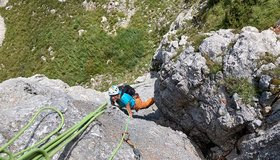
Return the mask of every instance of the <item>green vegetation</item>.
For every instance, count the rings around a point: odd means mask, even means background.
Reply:
[[[71,85],[79,84],[88,85],[92,77],[100,82],[96,89],[103,90],[113,83],[130,83],[138,76],[149,70],[150,61],[164,34],[168,31],[171,24],[182,9],[194,5],[199,6],[201,2],[195,1],[169,0],[162,3],[155,0],[134,1],[135,14],[131,18],[129,24],[126,28],[121,28],[117,26],[120,20],[127,18],[127,14],[122,10],[114,9],[109,12],[104,6],[108,5],[110,1],[96,0],[92,0],[97,5],[93,11],[87,11],[83,8],[82,4],[85,0],[68,0],[62,3],[57,0],[40,1],[30,0],[9,0],[8,5],[13,7],[9,9],[0,8],[0,14],[5,18],[5,22],[7,29],[3,45],[0,49],[1,56],[0,59],[0,81],[15,77],[22,76],[26,77],[36,74],[43,74],[50,78],[58,78]],[[274,25],[280,16],[278,11],[280,3],[274,0],[264,0],[260,1],[252,0],[247,1],[237,0],[210,0],[205,8],[198,13],[193,20],[186,22],[184,27],[179,30],[176,35],[187,35],[197,51],[201,42],[206,36],[202,33],[221,28],[233,28],[238,29],[248,25],[253,25],[260,29],[264,29]],[[220,70],[220,66],[214,63],[211,67],[214,73]],[[129,1],[124,1],[128,11],[131,5]],[[109,23],[103,24],[101,22],[104,15]],[[80,36],[79,31],[84,31]],[[180,48],[178,52],[182,52]]]
[[[266,52],[265,55],[261,56],[259,60],[257,62],[257,66],[258,68],[264,64],[273,63],[275,63],[277,58],[279,57],[273,55],[273,54]]]
[[[274,94],[276,94],[280,93],[280,77],[276,78],[274,78],[271,80],[271,84],[275,85],[275,86],[270,88],[270,92]],[[279,76],[280,70],[280,69],[277,69],[278,74]]]
[[[120,20],[127,17],[122,11],[116,9],[109,12],[103,6],[109,4],[109,1],[105,1],[95,0],[96,4],[96,9],[92,11],[86,11],[82,5],[83,0],[68,0],[62,3],[57,0],[42,1],[10,0],[8,5],[14,6],[9,10],[0,7],[0,14],[5,18],[5,22],[7,29],[6,36],[3,45],[0,49],[1,54],[0,61],[1,66],[0,81],[15,77],[22,76],[26,77],[36,74],[43,74],[51,78],[57,78],[62,80],[70,85],[83,84],[88,84],[91,78],[102,78],[98,81],[103,81],[103,78],[111,78],[95,88],[102,90],[106,89],[109,85],[123,82],[128,83],[132,82],[136,77],[141,75],[149,69],[149,63],[160,40],[165,31],[180,10],[177,5],[179,1],[164,3],[147,0],[136,3],[138,10],[131,20],[130,25],[126,28],[116,28],[116,34],[112,35],[108,33],[112,31],[115,24]],[[171,7],[173,12],[168,14],[163,22],[166,26],[155,25],[155,23],[166,10],[167,7]],[[101,22],[102,16],[106,17],[109,25],[108,32],[104,30]],[[84,30],[82,36],[78,36],[80,30]],[[152,29],[152,33],[147,31]],[[128,1],[125,5],[128,6]]]
[[[191,21],[187,20],[189,21],[186,21],[183,27],[177,30],[176,35],[187,35],[189,38],[188,39],[191,43],[197,53],[199,51],[199,47],[202,42],[206,37],[207,39],[207,35],[200,33],[199,27],[195,26],[195,25],[193,26]]]
[[[207,5],[200,10],[194,17],[191,21],[187,21],[184,27],[183,31],[179,31],[176,35],[180,35],[184,34],[188,36],[190,41],[192,41],[196,51],[198,51],[198,47],[202,41],[201,39],[206,38],[200,33],[204,33],[217,30],[221,28],[225,29],[229,28],[234,29],[236,33],[237,31],[245,26],[254,26],[261,30],[267,29],[274,25],[279,20],[280,14],[279,10],[280,6],[279,1],[273,0],[208,0]],[[199,5],[198,2],[191,2],[192,4]]]
[[[280,6],[279,1],[275,0],[209,0],[206,7],[196,16],[194,23],[195,24],[199,25],[201,29],[205,31],[216,30],[220,28],[237,28],[239,29],[245,26],[254,26],[261,30],[266,29],[272,26],[279,20],[280,14],[279,10]]]
[[[274,63],[275,65],[277,58],[280,56],[276,56],[270,53],[266,52],[265,55],[261,56],[259,60],[257,62],[257,68],[259,68],[263,65],[265,64]],[[280,68],[276,68],[272,69],[263,71],[263,75],[264,74],[271,76],[272,78],[279,79],[280,77]]]
[[[224,6],[229,6],[229,8],[226,12],[225,18],[224,20],[224,24],[226,27],[239,28],[244,27],[242,26],[248,25],[255,26],[262,30],[262,29],[266,29],[274,25],[277,20],[278,20],[280,16],[279,9],[280,5],[279,1],[273,0],[238,0],[230,1],[228,0],[224,2]]]
[[[177,61],[180,55],[184,50],[185,48],[184,49],[181,45],[176,51],[176,54],[172,57],[171,58],[172,61],[175,62]]]
[[[268,75],[272,75],[270,76],[280,79],[280,68],[276,68],[269,72],[270,74]]]
[[[204,55],[205,59],[206,59],[206,63],[210,70],[210,74],[215,74],[220,71],[222,71],[223,68],[221,64],[213,61],[208,57],[210,56]]]
[[[246,78],[241,78],[229,77],[225,79],[225,85],[229,94],[232,95],[235,93],[236,93],[242,98],[243,102],[248,104],[248,103],[252,102],[253,97],[257,95],[257,90],[255,86],[251,83],[247,81],[249,80]]]

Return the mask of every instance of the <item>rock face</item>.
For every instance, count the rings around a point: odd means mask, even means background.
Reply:
[[[208,38],[204,39],[199,48],[199,52],[195,52],[192,46],[186,47],[183,52],[174,56],[174,51],[172,51],[172,45],[166,48],[162,48],[162,43],[157,51],[152,62],[153,68],[158,70],[158,78],[155,83],[155,92],[156,104],[162,113],[171,120],[173,121],[198,144],[206,156],[212,159],[229,156],[227,158],[237,157],[238,153],[247,157],[260,158],[279,157],[274,148],[280,148],[279,142],[271,142],[279,136],[279,108],[275,107],[276,92],[271,91],[280,86],[273,85],[272,78],[279,78],[279,75],[272,75],[275,71],[279,70],[280,46],[279,36],[270,30],[260,31],[253,27],[244,27],[239,34],[232,33],[232,30],[221,30],[210,33]],[[250,103],[246,103],[246,99],[239,93],[229,91],[228,85],[229,79],[243,79],[248,83],[257,88],[259,92],[255,96],[250,98]],[[273,115],[267,117],[261,111],[268,106],[272,106],[274,114],[273,127],[266,125]],[[263,134],[251,136],[254,139],[245,138],[240,140],[241,137],[249,133],[261,132],[264,131]],[[174,44],[173,41],[167,42],[163,40],[164,44]],[[220,66],[219,70],[214,70],[214,66]],[[265,143],[260,144],[258,140],[265,140]],[[270,149],[274,153],[268,154],[260,154],[270,152]],[[238,151],[234,150],[235,147],[239,147]],[[251,148],[259,149],[257,151]],[[244,88],[244,84],[240,84]],[[238,139],[240,141],[237,146]]]
[[[8,0],[0,0],[0,7],[5,7],[8,2]]]
[[[0,16],[0,48],[2,45],[3,41],[5,37],[6,28],[5,25],[3,17]]]
[[[280,159],[279,150],[280,141],[279,143],[280,133],[280,125],[278,120],[278,123],[270,127],[256,135],[257,134],[252,134],[244,136],[238,145],[238,148],[241,152],[239,156],[235,158],[238,159],[254,159],[257,157],[260,159]]]
[[[0,48],[2,45],[3,41],[5,37],[6,27],[5,26],[4,19],[0,14]],[[8,0],[0,0],[0,7],[5,7],[8,2]]]
[[[96,109],[98,105],[108,101],[107,94],[77,86],[70,87],[60,80],[52,80],[42,75],[36,75],[29,78],[18,78],[7,80],[0,84],[0,115],[1,119],[0,124],[0,147],[10,139],[26,124],[39,108],[49,106],[53,106],[62,112],[65,118],[65,124],[61,132],[72,126],[83,118],[83,117]],[[200,152],[193,145],[186,135],[179,131],[174,131],[168,128],[157,125],[156,123],[135,117],[129,122],[128,131],[130,135],[130,140],[135,144],[141,155],[140,159],[147,160],[153,159],[155,160],[166,159],[183,160],[204,159]],[[108,106],[106,112],[90,125],[86,131],[71,142],[61,151],[55,155],[53,159],[74,159],[97,160],[108,159],[113,151],[117,146],[121,138],[126,122],[127,117],[123,112],[118,109]],[[38,117],[34,124],[12,145],[8,149],[14,152],[21,150],[27,146],[33,144],[56,128],[60,122],[60,118],[55,114],[45,113]],[[124,142],[114,159],[126,160],[139,159],[132,149],[128,144]],[[142,90],[140,85],[137,90]],[[139,95],[145,95],[140,92]],[[137,114],[141,114],[140,110]]]
[[[276,33],[271,30],[265,30],[260,33],[256,28],[252,27],[244,27],[241,31],[236,42],[235,42],[231,52],[225,55],[224,60],[224,66],[225,73],[228,77],[230,75],[234,76],[243,77],[260,76],[263,71],[270,70],[275,68],[280,64],[277,62],[273,62],[262,64],[257,60],[262,60],[262,57],[264,57],[268,54],[276,58],[279,58],[280,52],[280,42],[277,38]]]

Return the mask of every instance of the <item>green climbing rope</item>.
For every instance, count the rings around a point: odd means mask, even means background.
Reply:
[[[13,138],[0,148],[0,153],[5,153],[7,156],[5,157],[0,157],[0,160],[6,160],[8,156],[8,159],[11,160],[17,159],[18,160],[36,160],[40,159],[44,157],[46,160],[50,160],[56,153],[82,132],[91,124],[91,122],[104,112],[105,112],[106,107],[107,103],[105,103],[93,112],[89,114],[85,117],[78,123],[66,131],[49,142],[45,144],[45,141],[58,132],[62,127],[64,123],[64,118],[61,112],[56,109],[52,107],[48,107],[40,109],[32,118],[26,126],[20,130],[20,132],[16,134]],[[14,154],[11,152],[7,150],[8,146],[12,144],[19,136],[23,134],[26,129],[32,124],[33,124],[38,115],[45,110],[52,110],[59,114],[61,118],[61,122],[57,129],[52,132],[44,138],[32,146],[29,147],[19,152]],[[40,146],[39,148],[37,147]]]
[[[61,112],[58,110],[52,107],[44,107],[46,108],[42,108],[36,112],[36,113],[31,119],[28,124],[21,129],[15,136],[4,145],[0,148],[0,153],[7,153],[9,157],[9,160],[13,160],[14,159],[19,155],[20,155],[26,151],[36,147],[43,143],[45,141],[53,135],[57,133],[62,127],[64,123],[64,118]],[[44,138],[38,142],[34,144],[34,145],[27,148],[17,153],[13,154],[11,152],[7,151],[7,147],[13,143],[16,139],[23,134],[25,130],[31,126],[39,115],[41,113],[47,110],[52,110],[57,113],[58,113],[61,119],[61,123],[59,125],[57,129],[56,129]],[[5,160],[3,159],[5,158],[1,157],[0,158],[1,159]]]
[[[121,139],[119,143],[112,153],[109,159],[109,160],[113,160],[113,159],[117,153],[121,146],[123,142],[126,135],[124,134],[123,134]],[[128,130],[128,125],[130,121],[130,117],[128,117],[127,120],[125,127],[124,133],[125,132],[129,131]]]

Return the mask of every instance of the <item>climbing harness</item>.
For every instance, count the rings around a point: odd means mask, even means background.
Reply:
[[[44,157],[46,160],[50,160],[57,152],[65,146],[77,136],[85,130],[91,123],[94,120],[105,111],[107,104],[108,103],[104,103],[104,104],[100,106],[93,112],[92,112],[85,117],[78,123],[66,131],[50,141],[46,143],[46,139],[47,140],[61,129],[64,123],[64,118],[61,112],[58,110],[52,107],[46,107],[39,110],[32,118],[27,125],[23,128],[10,140],[0,148],[0,156],[2,156],[2,153],[3,154],[7,155],[4,157],[0,157],[0,159],[1,160],[8,160],[6,159],[13,160],[15,159],[20,160],[36,160],[40,159]],[[13,153],[7,150],[8,146],[12,144],[16,139],[23,134],[25,130],[33,124],[38,115],[45,110],[52,110],[57,113],[58,113],[61,118],[61,122],[58,127],[58,128],[51,132],[51,133],[41,140],[33,145],[17,153]]]

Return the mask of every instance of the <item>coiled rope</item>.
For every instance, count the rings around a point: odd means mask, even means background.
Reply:
[[[61,112],[58,110],[52,107],[46,107],[39,110],[32,118],[27,125],[23,128],[10,140],[0,148],[0,153],[3,153],[7,156],[3,157],[0,157],[0,160],[7,160],[7,158],[10,160],[15,160],[13,159],[22,160],[36,160],[40,159],[44,157],[46,160],[50,160],[56,153],[71,141],[88,127],[91,123],[94,120],[105,111],[107,104],[108,103],[104,103],[104,104],[100,106],[93,112],[92,112],[85,117],[78,123],[69,129],[52,140],[46,143],[44,142],[59,131],[62,127],[64,123],[64,118]],[[58,127],[57,129],[56,129],[44,138],[38,142],[31,146],[19,152],[14,154],[7,149],[9,145],[11,145],[19,136],[23,134],[25,130],[31,126],[34,122],[38,115],[45,110],[52,110],[57,113],[58,113],[61,118],[61,122]]]

